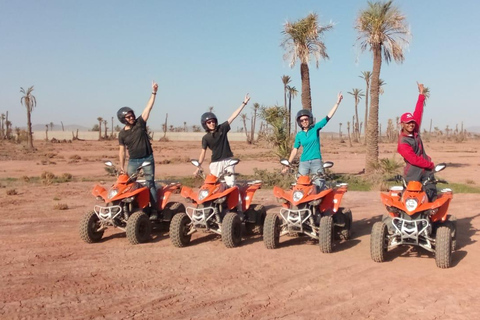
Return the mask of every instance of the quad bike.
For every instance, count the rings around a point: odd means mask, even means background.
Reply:
[[[318,239],[320,248],[323,253],[328,253],[332,252],[333,242],[334,238],[346,240],[350,238],[350,231],[352,223],[352,214],[350,210],[339,206],[348,186],[346,183],[336,184],[332,182],[328,174],[318,173],[311,176],[305,175],[297,175],[297,179],[290,190],[284,190],[276,185],[273,190],[274,195],[282,203],[282,207],[279,213],[270,213],[266,216],[264,224],[264,232],[263,237],[265,245],[268,249],[276,249],[279,245],[279,240],[280,236],[287,235],[295,236],[302,235],[306,235],[314,239]],[[329,180],[327,184],[328,186],[325,190],[319,191],[316,185],[311,182],[318,178],[324,178]],[[280,163],[291,168],[291,165],[288,160],[281,160]],[[333,166],[333,162],[325,162],[323,167],[326,169]]]
[[[170,237],[174,246],[179,247],[186,247],[190,242],[191,236],[195,231],[212,232],[221,235],[222,241],[227,248],[233,248],[240,244],[242,237],[242,223],[248,233],[256,232],[261,233],[266,213],[265,208],[261,205],[251,204],[255,191],[261,188],[262,182],[258,180],[239,183],[231,187],[227,186],[221,179],[232,174],[225,170],[217,177],[211,174],[205,176],[201,169],[200,173],[204,179],[204,183],[196,193],[189,187],[183,186],[181,190],[181,194],[188,202],[193,202],[196,206],[187,208],[173,217],[170,228]],[[237,207],[239,200],[241,196],[242,204],[242,213],[237,212]],[[236,165],[240,161],[237,159],[231,159],[228,167]],[[200,163],[196,160],[191,160],[192,164],[200,168]]]
[[[95,185],[92,191],[97,200],[102,201],[102,205],[95,205],[93,211],[87,212],[81,221],[80,228],[80,237],[87,243],[99,242],[104,234],[104,230],[110,227],[118,228],[126,232],[127,238],[131,244],[137,244],[147,242],[150,237],[152,226],[168,227],[173,216],[180,211],[184,211],[183,204],[175,202],[167,202],[172,193],[179,193],[181,187],[180,183],[171,183],[163,186],[157,185],[157,207],[158,217],[155,221],[148,216],[152,214],[152,208],[150,208],[150,191],[143,181],[137,180],[140,170],[144,167],[150,165],[150,162],[143,162],[130,176],[114,167],[111,161],[107,161],[105,165],[111,168],[117,177],[116,182],[108,189],[100,185]],[[159,184],[159,180],[154,183]]]
[[[413,181],[406,183],[402,176],[397,176],[389,181],[403,182],[403,186],[396,186],[390,187],[389,192],[381,193],[381,198],[389,214],[384,215],[382,221],[373,224],[370,240],[370,250],[372,261],[381,262],[385,261],[387,251],[401,245],[408,245],[419,246],[435,254],[436,265],[440,268],[449,268],[451,264],[451,256],[456,246],[456,218],[447,214],[449,205],[453,195],[452,190],[447,188],[441,190],[436,199],[429,203],[424,187],[427,184],[448,183],[443,180],[436,180],[433,173],[424,183]],[[439,164],[435,167],[434,172],[439,172],[445,168],[447,164]]]

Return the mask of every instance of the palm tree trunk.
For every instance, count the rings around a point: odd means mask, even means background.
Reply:
[[[32,150],[34,149],[33,144],[33,135],[32,130],[31,115],[31,111],[30,111],[27,106],[27,127],[28,125],[27,131],[28,129],[27,136],[27,144],[29,149]]]
[[[358,113],[358,97],[359,96],[355,97],[355,109],[356,127],[356,138],[357,142],[360,142],[360,129]]]
[[[369,81],[371,80],[368,80],[366,85],[365,102],[365,111],[364,130],[364,144],[366,144],[367,136],[367,131],[368,125],[367,127],[368,121],[368,110],[369,92]]]
[[[288,130],[288,136],[290,139],[291,133],[291,103],[292,95],[293,94],[289,93],[288,111],[288,116],[287,114],[288,120],[288,124],[287,122]]]
[[[312,111],[311,91],[310,88],[309,68],[307,63],[301,63],[301,67],[300,68],[301,72],[302,92],[301,96],[302,104],[302,108],[305,109]]]
[[[382,61],[381,54],[381,45],[377,45],[373,47],[373,68],[372,72],[370,94],[371,98],[370,107],[370,113],[368,123],[366,146],[366,159],[365,170],[366,174],[371,174],[373,173],[378,162],[379,153],[378,144],[379,139],[378,134],[379,99],[379,84],[381,65]]]

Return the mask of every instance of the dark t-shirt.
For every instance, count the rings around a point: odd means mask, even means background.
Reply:
[[[218,126],[214,132],[209,132],[203,136],[202,141],[202,149],[210,148],[212,151],[211,163],[212,162],[220,161],[234,156],[230,148],[230,147],[227,135],[228,131],[230,131],[230,124],[226,121]]]
[[[124,128],[119,132],[119,145],[126,146],[129,153],[129,157],[132,159],[137,159],[144,158],[152,154],[153,152],[147,131],[146,123],[141,116],[136,119],[135,123],[129,131]]]

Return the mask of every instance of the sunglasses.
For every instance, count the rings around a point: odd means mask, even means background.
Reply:
[[[217,122],[214,120],[208,120],[207,119],[206,124],[214,124]]]
[[[132,115],[127,115],[126,114],[125,119],[131,119],[135,117]]]
[[[309,120],[309,118],[302,118],[301,117],[300,122],[308,122]]]

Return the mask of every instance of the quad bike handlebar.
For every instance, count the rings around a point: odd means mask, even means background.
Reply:
[[[439,183],[443,184],[447,184],[449,183],[445,180],[441,179],[436,179],[434,175],[434,173],[444,170],[447,166],[445,163],[441,163],[437,165],[436,165],[434,169],[430,174],[426,180],[422,183],[424,186],[430,183],[435,184]],[[391,178],[385,180],[391,182],[391,181],[400,182],[402,183],[405,188],[407,185],[406,181],[402,175],[398,174]]]
[[[148,161],[144,161],[129,177],[126,183],[128,183],[127,184],[137,180],[140,170],[147,166],[151,164],[152,163]],[[106,161],[105,164],[108,167],[112,167],[114,170],[114,172],[117,177],[120,175],[126,173],[122,170],[120,170],[110,161]]]
[[[232,173],[227,171],[226,168],[234,166],[240,162],[240,160],[236,158],[231,158],[229,163],[224,169],[222,173],[217,177],[217,181],[221,180],[223,177],[228,176],[239,176],[239,174],[237,173]],[[203,179],[207,178],[206,177],[205,173],[198,160],[192,158],[191,163],[199,169],[197,176],[199,176]]]

